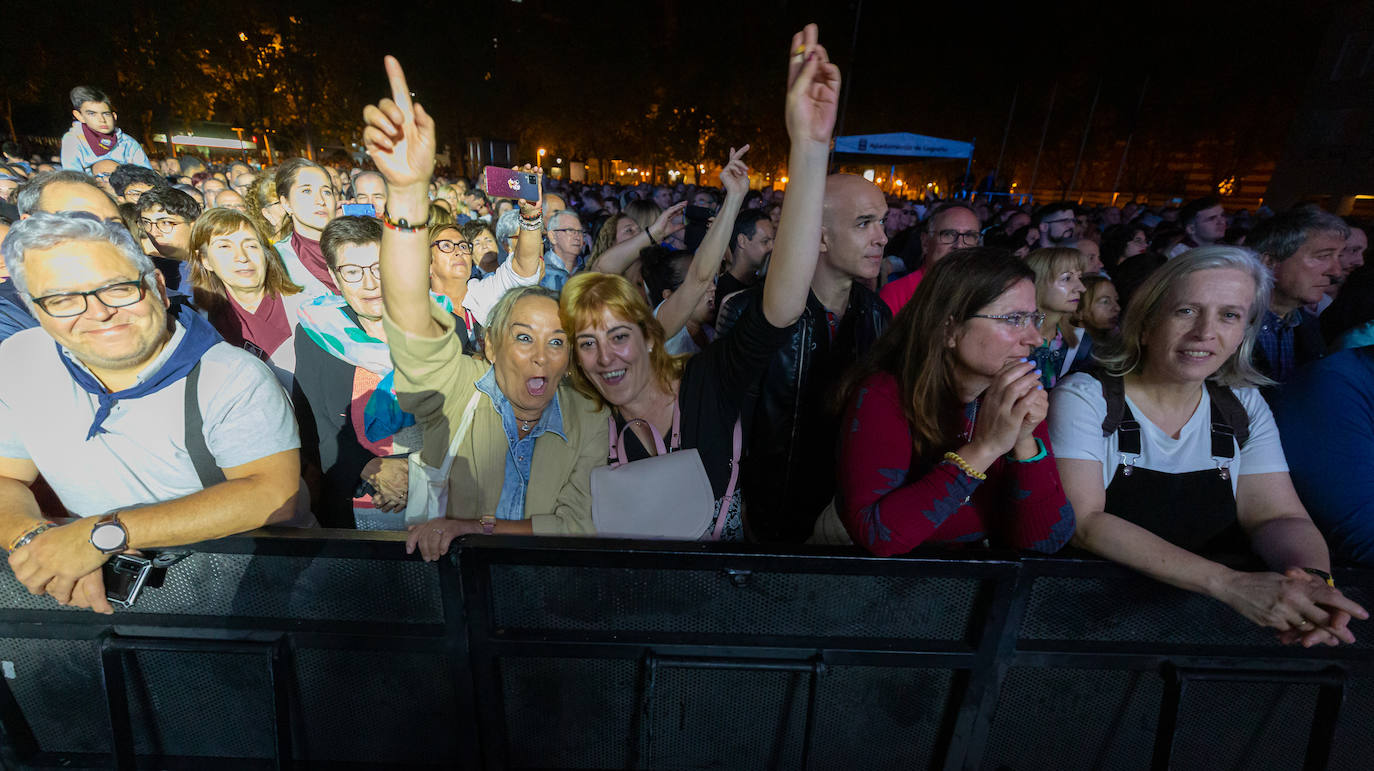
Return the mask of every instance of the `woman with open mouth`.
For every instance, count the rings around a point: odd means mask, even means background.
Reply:
[[[421,105],[413,103],[399,62],[388,56],[385,64],[393,96],[365,109],[365,147],[389,186],[380,257],[384,309],[382,323],[395,367],[395,389],[400,408],[412,415],[424,434],[420,458],[430,471],[447,471],[445,506],[434,519],[410,525],[407,552],[418,550],[426,561],[439,560],[459,534],[593,535],[589,479],[591,468],[604,464],[607,441],[605,412],[563,383],[568,366],[569,335],[561,325],[555,294],[537,285],[519,286],[505,293],[486,317],[486,352],[491,364],[463,355],[453,315],[430,298],[431,241],[425,223],[429,206],[428,189],[435,165],[435,123]],[[512,259],[523,262],[542,259],[541,203],[520,202],[521,226]]]

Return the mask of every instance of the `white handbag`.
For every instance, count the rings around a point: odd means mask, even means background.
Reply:
[[[734,450],[730,480],[716,525],[711,529],[712,518],[716,515],[716,499],[697,449],[680,450],[680,410],[675,402],[671,445],[666,448],[662,436],[648,422],[658,455],[632,462],[625,459],[624,434],[635,421],[631,421],[617,433],[613,417],[609,419],[610,431],[609,452],[612,463],[591,471],[592,515],[597,534],[604,537],[671,539],[678,540],[719,539],[724,529],[738,475],[738,463],[741,447],[741,426],[737,419],[734,428]]]
[[[408,460],[408,492],[405,513],[405,524],[412,525],[444,517],[446,513],[449,474],[459,447],[468,433],[482,394],[476,390],[463,412],[459,427],[453,438],[439,467],[435,468],[424,463],[418,450],[411,453]]]

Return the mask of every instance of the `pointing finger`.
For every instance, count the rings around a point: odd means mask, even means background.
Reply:
[[[385,67],[392,92],[392,99],[399,108],[407,121],[413,119],[414,112],[409,88],[403,71],[399,62],[395,57],[388,55],[384,58]]]

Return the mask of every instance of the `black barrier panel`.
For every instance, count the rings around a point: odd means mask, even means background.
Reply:
[[[41,768],[570,768],[991,769],[1300,768],[1367,769],[1374,754],[1374,627],[1352,623],[1361,645],[1307,650],[1284,647],[1217,602],[1171,589],[1099,560],[968,553],[885,560],[814,549],[751,555],[743,546],[474,537],[459,542],[450,558],[430,565],[404,555],[395,535],[350,535],[342,540],[261,536],[201,544],[132,610],[107,617],[57,607],[0,573],[0,766]],[[1337,570],[1335,579],[1350,596],[1368,604],[1374,571]]]
[[[982,768],[992,771],[999,769],[1148,769],[1164,685],[1159,674],[1153,671],[1093,669],[1052,669],[1013,667],[1003,680]]]
[[[617,632],[673,632],[685,634],[765,635],[971,641],[974,598],[984,582],[967,578],[833,575],[760,571],[569,567],[541,565],[495,565],[491,567],[492,624],[500,629]]]

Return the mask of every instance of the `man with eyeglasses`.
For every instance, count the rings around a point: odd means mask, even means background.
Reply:
[[[895,315],[911,299],[929,267],[956,249],[974,247],[982,243],[979,219],[969,206],[960,202],[950,202],[938,206],[928,220],[921,236],[921,246],[924,259],[920,267],[903,277],[888,284],[880,290],[879,295]]]
[[[1060,201],[1043,206],[1036,211],[1032,219],[1032,226],[1038,230],[1039,235],[1038,248],[1065,247],[1073,247],[1076,243],[1075,229],[1077,224],[1076,215],[1076,208],[1073,203]]]
[[[567,208],[557,211],[547,218],[550,247],[543,257],[548,268],[564,272],[563,282],[568,275],[582,270],[585,231],[577,213]],[[561,290],[561,283],[554,291]]]
[[[110,185],[119,203],[137,203],[142,194],[156,188],[169,186],[166,178],[157,172],[132,164],[125,164],[117,167],[109,178]]]
[[[171,290],[189,291],[189,275],[191,227],[203,208],[190,195],[174,188],[157,188],[142,194],[137,205],[140,224],[144,233],[152,243],[159,256],[154,260]]]
[[[111,613],[101,575],[102,564],[120,552],[173,547],[247,531],[291,516],[299,483],[299,442],[289,401],[274,375],[255,357],[222,341],[209,324],[187,308],[171,315],[162,277],[125,229],[84,214],[35,214],[13,227],[2,246],[4,260],[24,299],[34,308],[42,328],[22,331],[0,345],[0,372],[24,372],[24,377],[0,378],[0,539],[15,577],[33,594],[48,594],[60,603]],[[40,473],[75,520],[64,523],[46,520],[29,488]]]

